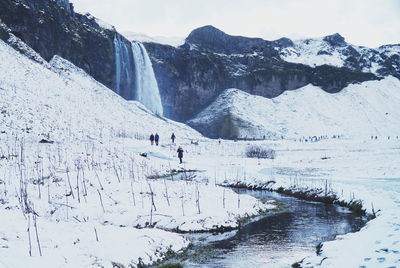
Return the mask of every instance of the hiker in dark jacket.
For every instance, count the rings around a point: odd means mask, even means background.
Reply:
[[[172,133],[171,137],[172,143],[174,143],[175,137],[174,133]]]
[[[159,138],[159,136],[157,132],[155,135],[155,142],[156,146],[158,146]]]
[[[178,153],[178,158],[180,159],[180,163],[182,163],[183,154],[183,150],[181,146],[180,145],[177,151]]]
[[[150,137],[151,145],[153,145],[154,141],[155,138],[153,134],[151,134]]]

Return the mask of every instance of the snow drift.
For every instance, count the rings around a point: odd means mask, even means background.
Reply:
[[[355,138],[365,138],[371,136],[393,136],[400,135],[400,112],[398,108],[400,104],[400,81],[393,77],[388,77],[379,81],[370,81],[359,84],[350,85],[337,94],[330,94],[313,85],[309,85],[294,91],[288,91],[275,98],[271,99],[252,95],[237,89],[227,89],[210,105],[187,123],[207,136],[216,137],[234,138],[238,137],[261,138],[265,137],[271,139],[282,138],[299,138],[312,136],[339,135]]]

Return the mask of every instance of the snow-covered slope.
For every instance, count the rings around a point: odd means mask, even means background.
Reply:
[[[321,38],[307,39],[294,41],[292,46],[278,48],[281,58],[286,61],[291,62],[305,64],[313,67],[326,64],[338,67],[347,67],[351,69],[358,70],[365,72],[370,72],[384,76],[388,72],[395,72],[400,73],[400,45],[386,45],[375,49],[349,44],[345,42],[343,37],[337,34]]]
[[[321,38],[313,39],[300,40],[294,41],[294,45],[283,49],[281,53],[281,56],[285,61],[305,64],[311,66],[317,66],[325,64],[340,67],[344,66],[344,62],[347,57],[342,53],[344,48],[337,49],[326,42]]]
[[[152,130],[169,135],[172,130],[183,139],[187,137],[200,137],[197,132],[181,124],[158,118],[138,104],[126,101],[73,65],[60,57],[54,57],[50,64],[39,64],[45,61],[35,54],[32,61],[0,40],[0,104],[1,114],[0,125],[2,142],[0,146],[1,162],[0,171],[8,177],[0,179],[0,209],[2,248],[8,248],[0,253],[0,267],[23,267],[29,262],[34,267],[72,267],[98,265],[111,265],[112,261],[135,264],[141,259],[146,263],[151,263],[169,250],[179,250],[187,245],[187,241],[178,235],[158,230],[136,230],[132,228],[122,228],[113,225],[101,226],[101,220],[92,221],[88,224],[80,224],[80,216],[94,210],[86,207],[90,201],[89,195],[83,194],[86,205],[78,209],[79,203],[73,204],[77,196],[64,204],[66,195],[58,183],[64,180],[62,172],[69,169],[70,175],[74,174],[73,162],[80,163],[80,151],[91,148],[91,154],[104,150],[102,144],[114,141],[107,151],[116,146],[118,138],[146,138]],[[42,245],[41,252],[37,247],[29,251],[34,257],[30,261],[24,233],[27,218],[33,221],[31,210],[37,212],[38,230]],[[41,175],[34,173],[34,162],[45,166],[44,154],[48,156],[48,162],[55,154],[54,150],[58,150],[57,168],[52,171],[42,168]],[[11,171],[13,165],[17,163],[24,171],[20,179],[26,190],[12,186],[19,181]],[[47,197],[40,190],[40,184],[34,182],[45,178],[49,181]],[[94,225],[103,241],[97,245],[93,245],[92,234]],[[115,245],[117,236],[119,244],[130,250],[115,251],[108,245]],[[25,206],[18,203],[17,195],[21,196],[22,192],[26,192]],[[60,205],[72,210],[63,216],[57,212]],[[56,143],[48,147],[39,143],[41,139]],[[32,194],[33,185],[39,186],[39,196]],[[98,175],[100,180],[104,179],[104,173],[99,171]],[[104,162],[110,155],[101,153]],[[93,186],[88,180],[88,193]],[[38,259],[39,253],[46,257]],[[124,153],[119,152],[120,160]],[[108,195],[102,190],[102,195]],[[89,222],[87,217],[83,222]],[[24,209],[26,214],[21,214]]]
[[[400,134],[400,81],[392,76],[379,81],[373,81],[350,85],[339,93],[331,94],[325,92],[319,88],[312,85],[308,85],[295,91],[288,91],[277,97],[272,99],[251,95],[237,89],[227,89],[209,106],[188,123],[206,133],[213,130],[212,125],[221,124],[221,120],[230,120],[231,133],[237,132],[237,136],[241,137],[245,136],[259,138],[266,136],[266,138],[274,138],[283,136],[287,138],[297,138],[313,136],[338,135],[345,135],[346,137],[363,138],[373,135],[395,136]]]
[[[1,106],[3,113],[7,115],[2,120],[2,127],[14,128],[17,123],[20,129],[25,128],[30,128],[32,132],[38,135],[50,135],[51,139],[59,141],[72,135],[80,139],[91,139],[119,137],[139,137],[146,138],[152,132],[157,132],[165,136],[169,136],[171,132],[178,132],[181,137],[200,137],[198,133],[182,124],[165,119],[156,117],[137,102],[128,102],[92,78],[83,71],[62,58],[55,56],[50,63],[51,68],[31,61],[1,41],[0,46],[2,63],[8,63],[0,65]]]

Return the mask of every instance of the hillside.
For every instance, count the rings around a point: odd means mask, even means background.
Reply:
[[[19,129],[30,129],[31,136],[49,135],[52,140],[61,142],[66,137],[97,140],[118,137],[132,137],[146,138],[152,132],[158,132],[166,137],[172,132],[178,132],[180,136],[189,137],[199,137],[198,133],[182,124],[156,117],[137,102],[128,102],[92,78],[83,71],[59,56],[55,56],[48,64],[42,59],[43,64],[31,61],[1,41],[2,61],[8,63],[1,65],[0,81],[1,85],[3,120],[2,126]],[[41,58],[36,53],[36,59]],[[20,119],[18,120],[8,121],[16,118]]]
[[[187,123],[207,136],[213,137],[234,138],[239,137],[258,138],[276,139],[281,137],[298,139],[302,137],[343,135],[349,138],[365,138],[372,135],[385,136],[400,136],[400,113],[398,108],[400,104],[400,81],[392,76],[382,80],[365,82],[357,85],[350,85],[338,93],[332,94],[325,92],[319,88],[312,85],[308,85],[295,91],[288,91],[275,98],[269,99],[252,95],[237,89],[227,89],[210,105]]]
[[[90,211],[94,213],[97,209],[88,207],[88,203],[93,205],[96,199],[90,202],[90,197],[94,182],[91,172],[88,157],[93,161],[100,156],[104,171],[98,171],[98,182],[107,184],[108,193],[113,195],[117,192],[104,176],[107,161],[115,161],[115,155],[119,155],[119,165],[125,156],[118,144],[118,140],[129,139],[147,139],[150,132],[155,131],[167,135],[174,130],[178,137],[200,137],[198,133],[183,125],[156,117],[137,103],[129,103],[67,61],[57,56],[47,65],[42,58],[43,64],[38,63],[40,56],[35,54],[36,61],[32,61],[0,40],[0,107],[1,111],[0,130],[1,173],[8,176],[0,179],[0,210],[2,225],[0,232],[1,240],[0,267],[20,267],[28,264],[37,267],[66,267],[89,266],[95,264],[110,265],[112,261],[124,263],[152,262],[151,258],[159,258],[169,250],[179,250],[187,245],[187,241],[177,235],[159,230],[140,230],[116,227],[113,223],[103,227],[100,218],[84,225],[79,223],[89,221]],[[65,191],[66,175],[79,179],[79,172],[76,176],[77,168],[93,179],[83,188],[71,188],[70,199]],[[28,248],[28,242],[25,235],[27,222],[32,225],[37,222],[41,248],[35,245]],[[115,237],[123,244],[130,248],[131,252],[115,251],[106,245],[115,244]],[[93,246],[93,225],[102,241],[102,248]],[[11,36],[22,47],[29,49],[26,45]],[[13,172],[14,168],[21,172],[19,177]],[[18,196],[25,199],[23,204],[18,202]],[[106,197],[107,193],[102,189],[101,193]],[[109,201],[103,200],[106,206]],[[85,186],[85,176],[82,181]],[[91,215],[94,220],[98,217]]]
[[[300,59],[292,63],[283,56],[294,45],[293,41],[287,38],[282,38],[274,41],[230,35],[212,26],[208,25],[193,30],[186,39],[184,45],[176,47],[153,43],[144,43],[152,61],[160,92],[167,117],[182,121],[190,119],[211,103],[224,90],[228,88],[237,88],[251,94],[271,98],[277,97],[285,91],[298,89],[310,83],[321,88],[326,92],[337,93],[350,84],[379,79],[377,75],[365,69],[344,65],[339,66],[326,64],[310,65]]]

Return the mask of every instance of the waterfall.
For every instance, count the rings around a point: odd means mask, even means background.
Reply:
[[[114,38],[115,57],[116,71],[115,81],[115,86],[114,88],[117,94],[120,94],[121,78],[121,60],[122,56],[121,53],[121,49],[117,35]]]
[[[132,50],[134,59],[136,83],[135,100],[137,100],[143,104],[149,109],[153,112],[158,115],[163,115],[163,109],[160,95],[158,85],[154,73],[150,59],[144,46],[140,43],[132,42]]]
[[[132,53],[125,43],[119,35],[115,35],[114,39],[115,57],[116,72],[114,89],[116,93],[128,100],[134,99],[134,91],[135,87],[134,74],[134,70],[135,66],[133,61],[133,57]]]
[[[162,116],[163,114],[163,109],[158,87],[150,59],[145,48],[141,43],[131,42],[131,47],[130,49],[127,42],[126,44],[120,35],[116,34],[114,38],[115,60],[115,70],[114,91],[127,100],[136,100],[140,102],[155,114]]]

